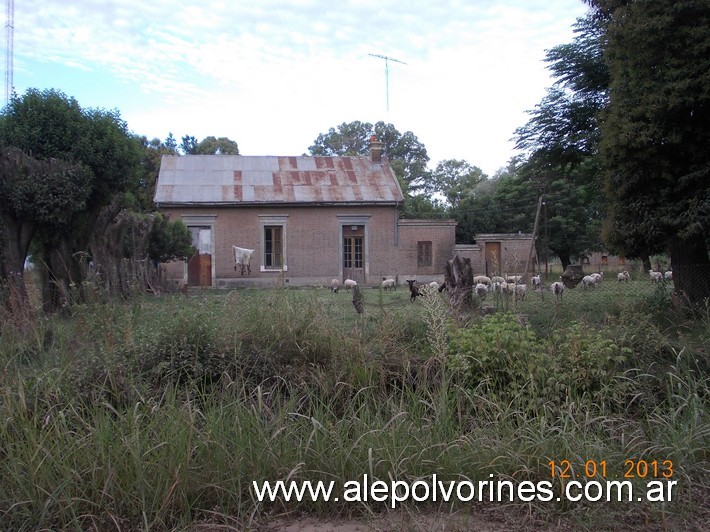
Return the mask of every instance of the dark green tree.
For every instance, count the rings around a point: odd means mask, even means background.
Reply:
[[[632,255],[642,250],[670,252],[676,291],[686,296],[692,304],[699,303],[710,297],[710,258],[708,254],[708,231],[710,227],[710,77],[710,4],[705,0],[589,0],[599,17],[606,22],[606,57],[610,72],[610,100],[601,125],[601,143],[607,191],[611,204],[606,230],[606,238]]]
[[[429,158],[425,147],[412,132],[406,132],[402,134],[391,124],[387,124],[381,121],[374,125],[364,122],[355,121],[350,123],[344,123],[335,128],[330,128],[328,132],[319,134],[314,143],[308,148],[310,155],[333,156],[363,156],[369,153],[371,135],[375,135],[383,144],[383,153],[389,160],[398,178],[402,180],[409,192],[414,193],[423,188],[430,178],[427,168]]]
[[[74,213],[83,209],[89,194],[91,174],[86,167],[57,159],[45,160],[36,160],[16,148],[1,147],[0,152],[0,229],[3,246],[0,256],[0,277],[22,301],[27,300],[23,274],[23,267],[33,238],[41,227],[51,227],[61,230],[71,222]]]
[[[81,109],[77,101],[53,89],[42,91],[30,89],[21,97],[14,97],[4,110],[0,122],[0,142],[29,154],[37,160],[49,162],[60,160],[85,168],[89,175],[87,197],[76,196],[76,201],[66,213],[66,224],[43,223],[36,228],[43,249],[42,268],[46,309],[59,303],[59,290],[67,293],[70,282],[82,287],[83,276],[80,257],[85,256],[92,233],[105,229],[97,226],[100,220],[110,220],[111,216],[100,216],[101,210],[110,205],[118,195],[137,184],[140,174],[140,144],[128,131],[127,126],[116,110]]]
[[[234,141],[226,137],[217,138],[213,136],[206,136],[203,140],[198,142],[195,137],[186,135],[182,137],[182,142],[180,148],[185,155],[213,155],[217,154],[232,155],[239,155],[239,151],[238,144]]]
[[[528,191],[544,197],[548,216],[549,249],[558,256],[565,267],[577,257],[602,248],[601,233],[601,221],[605,215],[606,202],[602,193],[602,175],[599,162],[599,113],[608,105],[609,77],[603,54],[604,38],[604,24],[599,18],[590,15],[577,21],[575,25],[575,37],[572,43],[555,47],[547,52],[546,60],[557,82],[531,113],[531,117],[526,125],[516,130],[516,147],[527,155],[527,159],[519,170],[519,179],[526,184]],[[538,251],[545,257],[548,252],[542,239],[538,239]]]
[[[444,196],[451,209],[456,210],[465,199],[474,195],[478,185],[487,178],[487,177],[480,168],[470,165],[467,161],[463,160],[450,159],[439,162],[432,174],[425,191],[430,194],[434,193],[438,193]]]

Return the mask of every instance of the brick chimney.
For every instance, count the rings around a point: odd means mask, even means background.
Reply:
[[[370,148],[371,162],[374,164],[381,164],[382,160],[383,146],[382,142],[378,140],[376,136],[373,134],[370,139]]]

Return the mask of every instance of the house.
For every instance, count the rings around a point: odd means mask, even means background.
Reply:
[[[455,240],[455,220],[400,220],[400,210],[404,197],[389,162],[382,155],[382,144],[373,137],[369,156],[309,156],[167,155],[162,158],[155,197],[158,208],[173,219],[182,219],[190,230],[197,253],[187,261],[167,264],[167,277],[189,285],[219,287],[273,285],[281,282],[299,286],[329,285],[332,278],[351,278],[365,285],[379,285],[383,277],[395,277],[402,283],[413,276],[419,280],[441,279],[446,261],[452,257]],[[235,267],[233,246],[254,250],[250,275]]]

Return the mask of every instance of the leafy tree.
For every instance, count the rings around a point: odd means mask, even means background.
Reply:
[[[186,135],[182,138],[181,149],[184,154],[189,155],[212,155],[216,154],[233,155],[239,155],[238,143],[226,137],[217,138],[213,136],[206,137],[199,143],[195,137]]]
[[[427,167],[429,160],[425,147],[412,132],[406,132],[402,134],[391,124],[387,124],[381,121],[374,125],[364,122],[355,121],[350,123],[343,123],[336,128],[330,128],[327,133],[318,135],[313,145],[308,148],[311,155],[332,156],[363,156],[368,154],[370,149],[370,139],[373,134],[383,143],[383,153],[389,160],[395,173],[403,182],[406,189],[412,192],[422,189],[430,177]]]
[[[554,47],[545,55],[550,69],[556,79],[555,86],[548,89],[547,94],[531,113],[531,117],[526,125],[516,130],[516,148],[524,151],[528,158],[521,167],[519,176],[529,191],[545,197],[548,216],[549,249],[559,256],[565,268],[576,257],[601,248],[601,221],[605,215],[606,204],[604,196],[600,194],[602,177],[599,161],[599,113],[607,106],[609,90],[609,73],[603,56],[604,26],[598,17],[590,15],[575,24],[575,37],[572,43]],[[539,249],[544,255],[548,250]]]
[[[173,155],[177,154],[177,148],[170,134],[167,139],[163,142],[156,138],[149,140],[144,136],[136,138],[142,148],[141,167],[139,178],[134,186],[126,193],[131,197],[126,200],[127,205],[142,212],[151,212],[155,210],[155,206],[153,200],[155,192],[155,187],[159,173],[162,157],[164,155]]]
[[[65,222],[62,226],[49,222],[38,224],[37,231],[44,249],[43,263],[47,269],[42,270],[45,292],[45,301],[49,307],[57,303],[57,287],[68,288],[70,281],[82,287],[83,272],[78,257],[86,251],[92,234],[96,229],[100,211],[112,202],[116,196],[136,184],[139,176],[140,146],[116,111],[82,109],[75,100],[54,89],[42,91],[30,88],[23,97],[14,97],[4,110],[0,123],[0,141],[32,155],[35,159],[48,162],[61,159],[71,165],[82,166],[88,173],[86,197],[80,194],[71,197],[75,200],[65,209]]]
[[[452,209],[457,209],[465,198],[472,196],[475,192],[477,185],[486,179],[486,176],[480,168],[470,165],[467,161],[463,160],[450,159],[439,162],[432,174],[426,190],[429,193],[439,193],[443,195]]]
[[[686,295],[691,303],[699,303],[710,296],[710,258],[708,254],[708,231],[710,227],[710,73],[710,4],[705,0],[640,0],[633,2],[617,0],[590,1],[598,15],[607,22],[606,56],[610,71],[610,102],[601,125],[601,141],[607,192],[611,205],[606,231],[607,239],[633,255],[643,249],[653,252],[669,250],[676,291]]]
[[[157,213],[149,235],[148,248],[148,257],[155,262],[168,262],[173,260],[191,256],[194,252],[191,236],[189,230],[182,220],[171,221],[168,217],[160,213]]]
[[[0,277],[16,290],[21,299],[26,299],[26,292],[23,278],[23,267],[31,242],[39,227],[47,226],[59,229],[66,227],[70,223],[73,213],[83,208],[88,197],[90,189],[90,173],[86,167],[55,159],[44,161],[34,159],[16,148],[3,147],[0,156],[0,214],[3,248],[0,263]]]
[[[195,154],[197,149],[198,142],[196,138],[193,136],[184,135],[182,139],[180,146],[181,152],[187,155]]]

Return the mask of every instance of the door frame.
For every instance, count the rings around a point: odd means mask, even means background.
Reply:
[[[210,254],[211,258],[210,263],[210,284],[207,286],[216,287],[216,265],[215,242],[216,238],[215,229],[215,223],[217,215],[188,215],[184,214],[180,217],[187,227],[201,227],[210,229]],[[191,257],[188,257],[184,264],[183,281],[186,285],[188,281],[188,263]]]
[[[345,271],[344,270],[344,251],[345,227],[352,226],[363,226],[363,280],[363,284],[367,283],[369,276],[369,228],[368,223],[371,215],[337,215],[338,221],[339,242],[338,249],[339,267],[338,265],[339,279],[344,280]]]

